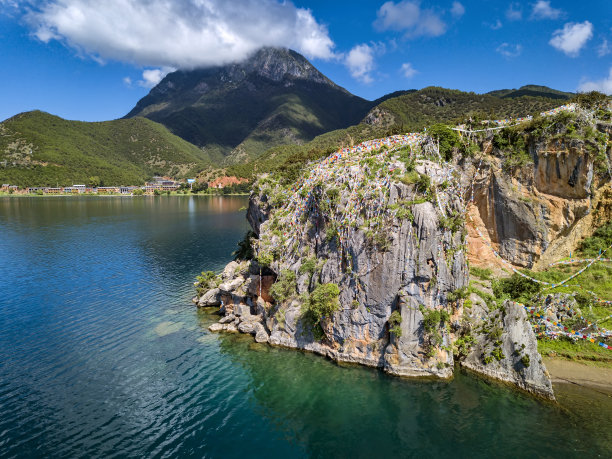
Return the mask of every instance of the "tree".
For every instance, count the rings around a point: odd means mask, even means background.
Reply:
[[[101,180],[99,176],[90,176],[88,180],[89,185],[93,188],[97,188],[97,187],[101,186]]]
[[[454,149],[459,146],[459,138],[458,134],[447,126],[439,123],[432,126],[428,129],[428,134],[433,138],[439,140],[439,150],[440,154],[446,161],[450,161]]]

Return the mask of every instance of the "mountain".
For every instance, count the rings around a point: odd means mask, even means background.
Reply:
[[[288,49],[263,48],[244,62],[212,68],[177,71],[169,74],[141,100],[126,117],[142,116],[165,125],[171,132],[207,151],[217,161],[229,156],[231,162],[243,161],[255,157],[275,145],[306,142],[323,133],[357,124],[375,104],[352,94],[329,80],[301,55]]]
[[[501,98],[510,98],[512,99],[524,96],[543,97],[553,99],[568,100],[575,96],[575,94],[556,90],[545,86],[533,85],[526,85],[516,89],[507,89],[492,91],[486,94]]]
[[[69,121],[38,110],[17,115],[0,123],[0,182],[23,186],[34,185],[69,185],[75,183],[89,183],[89,177],[97,176],[107,185],[139,184],[154,175],[192,176],[203,168],[208,162],[200,149],[172,134],[162,125],[141,117],[103,122],[87,122]]]

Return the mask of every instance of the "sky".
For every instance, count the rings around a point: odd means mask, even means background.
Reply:
[[[438,86],[481,93],[497,89],[516,88],[526,84],[539,84],[570,92],[596,90],[612,94],[612,0],[563,1],[451,0],[442,1],[410,0],[385,1],[369,0],[123,0],[0,0],[0,121],[21,112],[38,109],[69,119],[98,122],[122,117],[170,71],[222,65],[243,60],[261,46],[285,46],[303,54],[328,77],[356,95],[372,100],[397,90]]]

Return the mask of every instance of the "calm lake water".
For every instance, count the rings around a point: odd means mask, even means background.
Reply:
[[[194,277],[202,270],[221,270],[246,230],[242,197],[164,197],[120,198],[68,197],[64,198],[0,198],[0,456],[5,457],[310,457],[611,457],[612,447],[612,398],[597,392],[568,386],[556,387],[559,405],[540,402],[505,387],[460,373],[450,382],[414,382],[391,377],[373,369],[338,366],[318,356],[255,344],[250,337],[209,334],[207,327],[216,318],[192,306]]]

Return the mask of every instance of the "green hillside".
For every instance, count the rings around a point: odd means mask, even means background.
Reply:
[[[502,98],[487,94],[479,94],[435,87],[430,87],[417,91],[400,91],[396,97],[385,98],[369,112],[362,122],[345,129],[338,129],[316,137],[311,141],[302,145],[284,145],[272,148],[257,158],[246,163],[232,166],[228,170],[229,174],[249,177],[255,172],[280,171],[290,179],[297,176],[302,164],[329,154],[341,147],[359,143],[368,139],[400,133],[419,131],[429,125],[440,123],[454,124],[469,116],[485,119],[496,119],[529,115],[550,109],[565,103],[565,99],[525,96],[514,98]]]
[[[409,131],[421,129],[426,125],[438,122],[453,122],[468,115],[477,116],[487,119],[494,119],[523,116],[544,111],[564,103],[566,98],[537,97],[525,95],[517,97],[509,97],[509,93],[499,97],[489,94],[479,94],[436,87],[428,87],[421,90],[386,100],[377,106],[374,110],[379,110],[381,114],[376,124],[388,126],[403,125]]]
[[[77,183],[88,183],[90,177],[97,176],[106,185],[139,184],[154,175],[166,175],[181,177],[194,175],[207,164],[205,154],[195,146],[170,133],[166,128],[145,118],[99,122],[88,122],[70,121],[39,111],[34,111],[20,114],[0,123],[0,182],[23,186],[32,185],[62,186]]]
[[[492,91],[486,94],[502,98],[517,98],[523,96],[543,97],[553,99],[569,100],[576,94],[556,90],[545,86],[533,85],[526,85],[516,89],[507,89]]]

